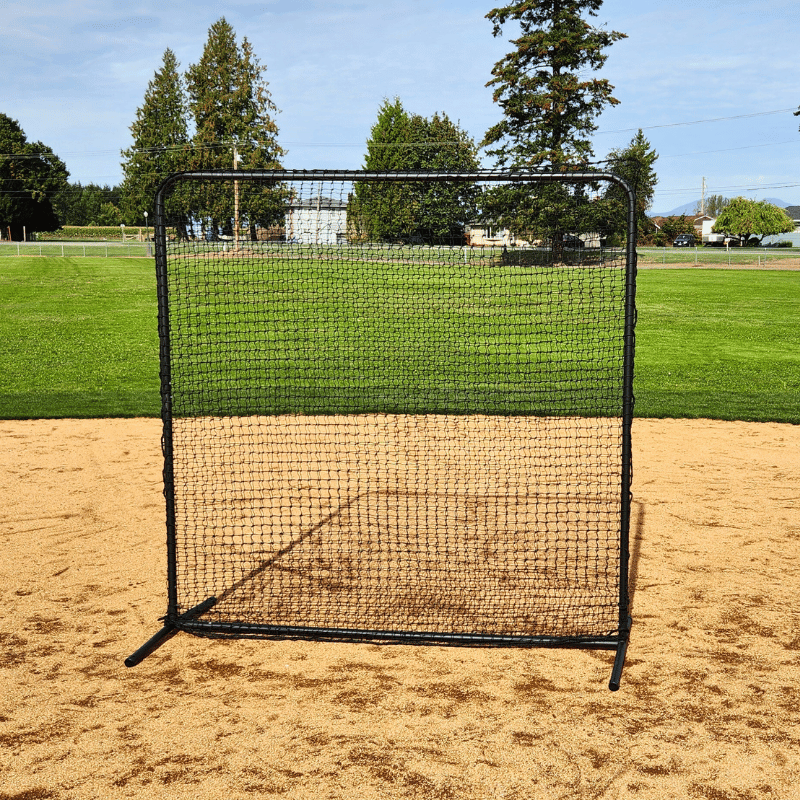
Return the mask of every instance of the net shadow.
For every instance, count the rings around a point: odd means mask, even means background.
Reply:
[[[607,564],[616,557],[616,551],[598,552],[597,543],[587,536],[583,547],[575,547],[576,531],[598,528],[601,520],[619,515],[616,498],[596,496],[494,494],[384,491],[360,493],[338,506],[285,545],[263,557],[255,567],[217,594],[217,603],[204,618],[234,627],[246,621],[252,635],[269,636],[271,627],[426,632],[506,637],[607,635],[616,628],[619,585]],[[555,533],[563,538],[563,546],[543,546]]]

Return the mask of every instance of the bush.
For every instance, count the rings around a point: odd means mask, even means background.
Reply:
[[[53,232],[39,232],[36,237],[36,241],[86,241],[121,240],[121,230],[118,226],[64,226]],[[144,229],[137,226],[125,227],[126,239],[139,233],[144,234]],[[152,235],[153,230],[151,225],[150,234]]]

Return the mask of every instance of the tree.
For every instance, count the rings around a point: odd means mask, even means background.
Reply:
[[[585,72],[600,70],[607,58],[606,49],[626,34],[593,27],[580,15],[596,16],[603,0],[516,0],[510,4],[493,10],[485,16],[493,22],[493,35],[498,37],[509,20],[519,23],[521,35],[510,41],[516,48],[495,64],[488,86],[493,87],[493,98],[503,111],[503,119],[487,131],[481,144],[496,159],[498,167],[566,172],[586,169],[593,156],[590,135],[598,128],[594,120],[606,107],[620,102],[612,96],[613,86],[606,80],[587,77]],[[556,258],[560,259],[565,232],[576,225],[575,211],[588,202],[584,185],[571,190],[563,184],[553,184],[532,190],[524,184],[502,186],[487,192],[484,206],[487,219],[530,241],[544,239],[552,241]]]
[[[730,199],[720,195],[711,195],[702,202],[698,202],[695,208],[695,214],[705,213],[710,217],[717,217],[726,206],[730,203]]]
[[[66,186],[69,174],[63,162],[53,153],[52,149],[39,142],[29,142],[18,121],[0,113],[0,231],[14,240],[21,240],[25,234],[30,234],[36,231],[50,231],[58,229],[59,221],[53,209],[53,199]]]
[[[348,227],[351,238],[377,241],[462,242],[465,224],[476,217],[478,189],[473,185],[465,183],[422,183],[365,182],[357,184],[348,204]],[[472,139],[443,113],[435,113],[430,119],[406,111],[398,97],[392,101],[384,100],[368,140],[364,169],[370,171],[403,171],[470,172],[478,169],[477,147]]]
[[[142,106],[137,109],[136,118],[130,127],[133,138],[133,147],[122,151],[124,179],[122,187],[121,207],[128,224],[145,224],[144,212],[148,213],[150,220],[154,220],[154,197],[159,185],[169,174],[189,168],[189,139],[186,116],[186,103],[183,80],[178,70],[179,65],[173,52],[168,48],[164,53],[162,64],[148,84]],[[185,225],[186,212],[181,210],[175,198],[166,211]]]
[[[786,233],[794,230],[794,222],[783,209],[765,201],[754,201],[740,196],[731,200],[718,216],[712,230],[716,233],[722,233],[739,237],[744,245],[749,239],[758,244],[765,236]]]
[[[637,133],[626,148],[611,150],[606,162],[608,171],[626,180],[636,193],[637,227],[640,233],[647,233],[652,226],[646,212],[651,207],[654,195],[654,189],[658,181],[653,165],[659,157],[639,128]],[[626,233],[628,204],[627,195],[621,187],[616,184],[608,184],[603,200],[604,207],[600,216],[605,217],[602,228],[622,238]]]
[[[264,74],[266,70],[255,55],[252,46],[245,37],[239,46],[233,28],[223,17],[212,25],[200,61],[188,68],[186,75],[188,106],[195,128],[192,144],[192,167],[207,169],[231,169],[235,164],[245,169],[280,169],[280,160],[285,151],[277,143],[278,128],[272,116],[278,111],[272,100]],[[250,226],[251,236],[255,237],[255,224],[270,225],[282,219],[284,192],[278,187],[266,187],[249,184],[242,185],[240,199],[244,214],[244,223]],[[233,231],[235,198],[227,187],[220,186],[217,191],[207,193],[212,224]]]
[[[586,70],[597,71],[607,60],[604,50],[619,39],[626,38],[625,34],[592,27],[581,16],[582,11],[596,17],[603,0],[516,0],[509,5],[494,9],[485,16],[493,22],[493,36],[499,36],[507,20],[518,21],[523,35],[510,41],[516,49],[497,62],[492,71],[493,78],[486,85],[494,88],[493,98],[503,111],[503,119],[487,131],[481,146],[494,146],[487,154],[496,156],[498,166],[516,169],[534,169],[546,166],[559,171],[588,163],[594,155],[589,136],[598,128],[594,120],[606,107],[620,102],[611,95],[613,88],[607,80],[583,77]]]
[[[106,202],[101,205],[97,220],[98,226],[118,226],[124,222],[124,217],[120,208],[111,202]]]
[[[121,204],[122,191],[120,186],[111,187],[107,185],[102,186],[92,183],[84,185],[78,182],[74,184],[69,183],[57,194],[53,201],[53,206],[61,226],[83,226],[104,224],[100,222],[102,215],[101,209],[105,204],[111,204],[118,209]],[[118,222],[128,222],[125,218]],[[134,219],[130,224],[136,224]]]
[[[692,221],[686,218],[685,213],[678,216],[673,216],[665,218],[661,226],[661,232],[667,243],[671,244],[679,234],[694,234],[695,230]]]

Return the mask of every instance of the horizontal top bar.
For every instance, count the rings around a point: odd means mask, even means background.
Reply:
[[[402,181],[434,181],[446,179],[462,182],[471,181],[528,181],[536,183],[605,180],[609,180],[624,184],[624,180],[617,176],[607,172],[575,172],[551,173],[528,171],[481,170],[468,172],[424,171],[375,171],[353,170],[209,170],[175,173],[166,178],[165,183],[183,177],[223,180],[261,178],[280,181],[292,180],[339,181],[393,180]]]

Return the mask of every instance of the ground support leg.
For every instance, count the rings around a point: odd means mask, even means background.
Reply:
[[[163,628],[123,662],[128,667],[134,667],[180,631],[180,623],[200,615],[212,607],[217,601],[217,597],[210,597],[178,617],[175,621],[167,621]]]

